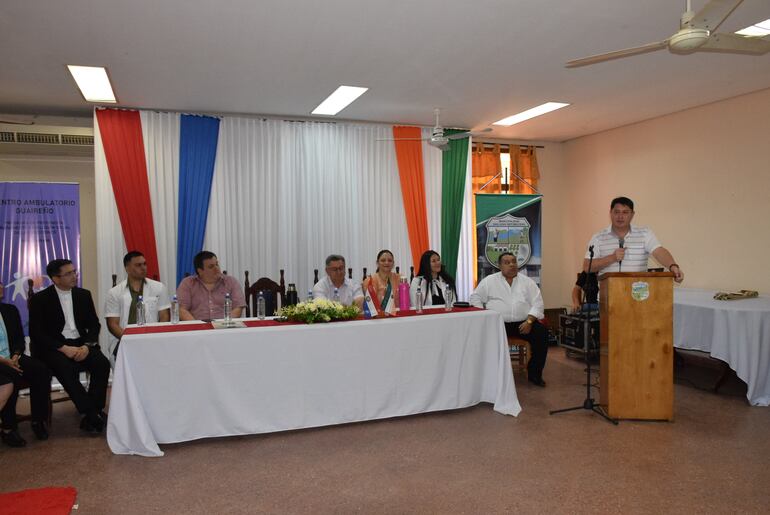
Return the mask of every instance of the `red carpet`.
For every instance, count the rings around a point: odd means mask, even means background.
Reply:
[[[15,492],[0,494],[0,515],[26,515],[30,514],[49,515],[69,515],[75,502],[77,493],[76,489],[72,487],[45,487],[47,488],[31,489]]]

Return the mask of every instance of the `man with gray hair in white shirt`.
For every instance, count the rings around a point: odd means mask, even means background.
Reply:
[[[313,297],[334,300],[336,290],[338,299],[336,299],[344,305],[355,305],[362,309],[364,297],[362,290],[361,283],[354,282],[345,275],[346,267],[345,258],[340,255],[332,254],[327,257],[325,261],[325,270],[327,275],[313,286]]]
[[[532,356],[528,364],[528,381],[543,388],[546,384],[542,376],[546,360],[548,348],[546,327],[538,321],[544,317],[544,304],[540,290],[534,281],[528,277],[518,274],[517,256],[509,252],[504,252],[498,258],[498,267],[501,271],[483,278],[470,297],[470,303],[475,306],[497,311],[502,314],[507,336],[518,337],[530,343]]]

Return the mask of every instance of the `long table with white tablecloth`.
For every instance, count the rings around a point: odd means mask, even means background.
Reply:
[[[194,324],[186,332],[182,323],[171,332],[153,332],[152,327],[144,327],[145,334],[128,334],[123,337],[116,363],[109,408],[107,439],[113,453],[163,456],[158,444],[182,442],[201,438],[263,433],[369,420],[466,407],[483,402],[493,403],[495,412],[516,416],[521,410],[514,385],[503,322],[498,312],[456,309],[448,313],[438,310],[423,315],[307,325],[291,325],[201,330]]]
[[[713,299],[715,290],[705,290],[676,288],[674,292],[674,345],[678,348],[708,352],[712,357],[724,361],[747,385],[747,397],[752,406],[770,406],[770,297],[762,296],[756,298],[722,301]]]

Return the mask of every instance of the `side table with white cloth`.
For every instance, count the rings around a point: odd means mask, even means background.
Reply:
[[[727,363],[740,379],[747,383],[747,398],[751,405],[758,406],[770,406],[770,297],[762,296],[755,298],[722,301],[713,299],[716,290],[674,288],[674,344],[676,348],[707,352],[713,357]]]
[[[113,453],[163,456],[158,444],[181,442],[203,438],[264,433],[385,418],[466,407],[489,401],[499,413],[516,416],[521,410],[514,386],[502,316],[493,311],[473,310],[445,312],[441,308],[434,313],[381,320],[359,320],[326,324],[294,325],[245,320],[247,324],[273,323],[265,326],[213,330],[200,323],[191,323],[190,330],[168,324],[141,327],[143,334],[125,334],[117,359],[110,403],[107,438]]]

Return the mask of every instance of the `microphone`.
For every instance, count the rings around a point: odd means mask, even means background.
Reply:
[[[619,248],[622,249],[624,248],[624,237],[623,239],[622,237],[618,239]],[[619,273],[621,270],[622,264],[622,260],[620,260],[619,263]]]

